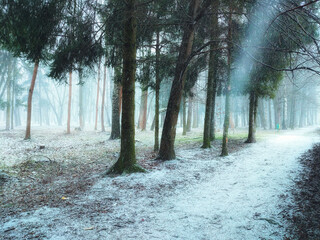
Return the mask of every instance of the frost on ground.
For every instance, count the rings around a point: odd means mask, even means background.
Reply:
[[[28,211],[0,219],[0,235],[5,239],[284,239],[287,225],[282,216],[282,211],[292,200],[289,189],[298,175],[300,167],[298,157],[319,140],[313,129],[305,129],[282,134],[278,133],[262,139],[256,144],[248,145],[240,151],[236,151],[229,156],[224,158],[219,157],[220,144],[208,150],[200,149],[196,144],[180,147],[177,152],[178,159],[173,161],[159,163],[146,174],[135,174],[110,178],[99,178],[94,185],[80,194],[65,196],[60,206],[43,206],[34,211]],[[155,165],[152,160],[147,160],[149,166]]]

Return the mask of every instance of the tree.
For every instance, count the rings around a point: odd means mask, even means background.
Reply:
[[[108,173],[113,174],[117,174],[137,172],[142,172],[146,171],[136,164],[135,147],[135,125],[134,121],[135,103],[134,99],[135,95],[135,82],[136,60],[136,34],[137,22],[135,14],[135,0],[129,0],[125,2],[124,18],[123,23],[124,28],[123,37],[123,69],[122,76],[123,98],[122,110],[121,127],[121,145],[120,156],[116,163],[108,170]]]
[[[104,132],[105,132],[104,117],[105,100],[106,88],[106,84],[107,68],[105,64],[104,66],[103,83],[102,97],[101,110],[101,131]]]
[[[97,130],[98,116],[99,103],[99,99],[100,83],[101,67],[101,58],[99,59],[98,68],[98,75],[97,84],[96,105],[95,123],[95,128],[93,129]]]
[[[67,127],[67,134],[70,134],[70,129],[71,113],[71,108],[72,92],[72,71],[70,71],[69,74],[69,86],[68,103],[68,110]]]
[[[217,54],[218,40],[217,42],[218,36],[218,16],[219,0],[213,0],[212,5],[215,7],[216,11],[212,13],[211,18],[210,31],[211,39],[212,43],[210,44],[209,63],[208,72],[207,89],[206,106],[204,126],[203,139],[203,143],[202,148],[211,148],[210,140],[214,140],[211,137],[211,132],[214,136],[214,122],[213,117],[214,119],[215,106],[216,84]],[[212,127],[212,132],[211,130]]]
[[[57,34],[60,30],[60,23],[62,16],[63,8],[66,0],[50,0],[46,1],[38,0],[31,1],[18,0],[14,1],[2,1],[0,5],[0,42],[4,47],[14,54],[14,56],[23,57],[34,63],[34,68],[28,98],[27,121],[25,139],[30,139],[31,135],[31,120],[32,98],[37,74],[39,63],[42,60],[47,58],[47,53],[51,46],[55,43]]]
[[[110,139],[119,139],[120,137],[120,94],[121,76],[121,72],[118,66],[115,69],[115,79],[113,80],[114,84],[112,98],[112,113],[111,132]]]
[[[225,115],[223,129],[222,149],[221,156],[227,156],[228,154],[227,143],[228,145],[228,134],[230,115],[230,104],[231,84],[231,78],[232,48],[232,23],[233,7],[231,2],[229,2],[229,11],[227,20],[228,22],[227,44],[227,72],[226,87],[225,92],[226,90],[225,105]]]
[[[176,65],[174,79],[173,81],[165,119],[162,134],[160,148],[159,153],[157,158],[163,160],[170,160],[175,158],[174,144],[176,133],[176,126],[180,107],[181,99],[185,83],[186,77],[186,69],[189,62],[189,58],[191,54],[196,24],[203,15],[211,3],[210,1],[205,1],[200,8],[200,0],[193,0],[189,2],[188,15],[189,19],[183,25],[183,35],[179,51],[179,54]]]

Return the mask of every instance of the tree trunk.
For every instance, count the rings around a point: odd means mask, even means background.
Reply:
[[[228,27],[227,44],[228,48],[227,61],[227,77],[226,86],[227,86],[226,90],[225,111],[224,127],[223,130],[222,149],[221,156],[227,156],[228,154],[227,143],[228,145],[228,131],[229,127],[230,111],[230,105],[231,85],[231,66],[232,36],[232,7],[229,6]]]
[[[258,98],[254,92],[252,91],[250,94],[249,114],[249,122],[248,137],[246,141],[246,143],[255,143],[256,141],[255,135],[256,131],[256,122],[257,114]]]
[[[278,97],[277,97],[273,99],[274,113],[274,122],[275,124],[274,129],[279,130],[280,128],[280,113],[279,104],[280,106],[278,99]]]
[[[185,24],[184,28],[184,32],[179,52],[179,54],[175,70],[174,80],[173,81],[168,104],[167,109],[161,140],[160,148],[158,156],[158,159],[167,160],[175,159],[174,143],[176,134],[176,126],[180,107],[181,99],[184,87],[185,81],[185,71],[188,63],[187,61],[191,53],[194,37],[195,28],[195,24],[194,20],[198,11],[200,0],[192,0],[190,2],[188,14],[192,19]]]
[[[155,136],[154,146],[154,150],[156,153],[159,149],[159,112],[160,106],[159,102],[160,94],[160,68],[159,64],[160,58],[160,36],[159,31],[157,31],[156,44],[156,62],[155,73],[156,77],[155,90],[155,96],[156,94],[155,101],[155,114],[154,121],[155,133],[154,138]]]
[[[192,117],[193,101],[193,97],[189,96],[188,99],[188,107],[187,122],[187,127],[186,131],[189,132],[191,132],[191,125]]]
[[[41,90],[41,81],[43,80],[39,79],[38,81],[39,85],[38,83],[39,89],[39,99],[38,97],[39,103],[39,116],[40,126],[42,126],[42,105],[41,92],[42,88]]]
[[[12,80],[12,88],[11,105],[11,130],[15,129],[14,128],[14,119],[15,103],[15,88],[16,72],[16,61],[14,61],[14,70],[15,68]]]
[[[214,128],[215,97],[216,87],[216,74],[217,54],[215,50],[219,44],[215,41],[210,44],[209,65],[208,70],[207,89],[206,106],[203,137],[203,143],[202,148],[210,148],[211,146],[210,141],[215,139]],[[211,40],[216,40],[218,36],[218,30],[217,32],[218,24],[218,13],[213,13],[211,17],[211,27],[210,32],[211,36]],[[213,0],[213,4],[218,10],[219,6],[219,1]]]
[[[120,114],[119,103],[120,99],[119,98],[119,94],[120,84],[115,81],[114,83],[114,87],[112,97],[112,115],[111,132],[110,139],[119,139],[120,137]],[[118,68],[115,71],[115,74],[121,74]]]
[[[291,114],[290,119],[290,128],[293,130],[295,127],[295,116],[296,108],[295,110],[296,106],[295,93],[293,92],[292,94],[291,103],[290,116]]]
[[[185,136],[187,132],[187,128],[186,124],[187,126],[186,119],[187,115],[186,110],[186,97],[184,94],[183,99],[183,110],[182,117],[183,127],[183,131],[182,135],[184,135]]]
[[[121,115],[122,106],[123,92],[122,86],[120,83],[119,88],[119,115]]]
[[[83,104],[84,92],[84,88],[83,84],[84,84],[82,81],[82,72],[83,71],[79,70],[79,83],[80,81],[79,90],[79,119],[80,129],[83,130],[84,128],[85,123],[84,118],[84,108]]]
[[[194,94],[193,99],[193,110],[192,108],[193,113],[192,128],[197,128],[198,126],[198,102],[196,97],[197,95],[197,86],[195,85],[192,89],[194,90],[192,90]]]
[[[10,56],[9,59],[8,67],[7,82],[7,94],[6,111],[6,130],[10,130],[10,126],[11,110],[11,106],[12,82],[12,60]]]
[[[97,130],[98,115],[99,101],[99,95],[100,85],[99,87],[100,83],[100,72],[101,58],[99,59],[98,68],[98,74],[97,87],[97,91],[96,106],[95,122],[95,128],[93,129]]]
[[[146,86],[142,86],[142,92],[141,96],[139,117],[138,128],[142,131],[146,130],[147,115],[147,111],[148,95],[148,88]]]
[[[27,140],[31,138],[31,122],[32,104],[32,98],[35,84],[38,68],[39,64],[39,60],[36,60],[34,66],[33,74],[30,87],[29,89],[28,98],[27,118],[27,121],[25,137],[24,139]]]
[[[305,125],[305,120],[306,110],[305,101],[305,97],[303,96],[300,107],[301,108],[300,112],[299,127],[300,128],[304,127]]]
[[[216,122],[215,116],[216,116],[215,112],[216,106],[215,108],[216,96],[216,84],[214,84],[214,88],[213,93],[214,93],[212,97],[212,107],[211,111],[210,128],[210,141],[211,141],[215,140],[216,136],[215,138],[215,120]]]
[[[124,37],[123,56],[123,72],[122,76],[123,98],[122,110],[121,127],[121,144],[120,157],[113,167],[109,171],[109,173],[114,173],[118,174],[145,171],[136,164],[135,147],[135,124],[134,120],[135,104],[135,82],[136,60],[136,30],[137,24],[135,14],[135,0],[127,0],[125,3]]]
[[[105,132],[104,117],[104,112],[105,102],[106,86],[106,70],[107,70],[106,66],[104,66],[104,70],[103,83],[102,100],[101,109],[101,131],[104,132]]]
[[[268,102],[268,106],[269,110],[268,109],[269,115],[269,129],[273,129],[272,124],[272,119],[271,104],[271,98]]]
[[[282,125],[282,129],[285,130],[287,129],[287,99],[288,98],[284,97],[283,102],[283,118]]]
[[[69,74],[69,90],[68,105],[68,112],[67,127],[67,134],[70,134],[71,131],[70,130],[71,113],[71,108],[72,92],[72,71],[70,71]]]
[[[266,118],[265,114],[265,110],[264,101],[262,101],[264,100],[260,101],[258,105],[259,113],[261,121],[261,125],[264,130],[268,129],[267,128]]]

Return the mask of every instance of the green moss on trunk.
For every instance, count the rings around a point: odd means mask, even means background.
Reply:
[[[110,173],[120,174],[125,173],[140,172],[144,170],[136,164],[135,145],[135,126],[134,122],[135,104],[135,82],[136,60],[136,32],[137,24],[135,14],[135,0],[128,0],[125,4],[124,29],[123,61],[122,86],[123,101],[122,104],[121,133],[121,145],[120,156],[118,160],[112,168],[107,172]]]

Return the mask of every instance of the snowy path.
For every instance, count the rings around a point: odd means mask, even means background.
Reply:
[[[282,206],[291,200],[286,191],[293,184],[292,180],[297,177],[300,165],[297,159],[302,153],[311,148],[312,144],[319,141],[319,137],[314,133],[314,129],[304,129],[270,137],[225,158],[212,156],[212,150],[192,149],[178,153],[181,159],[163,164],[161,169],[147,174],[136,174],[114,178],[101,179],[90,191],[76,199],[70,199],[73,207],[60,209],[56,208],[42,208],[32,213],[26,213],[16,218],[8,219],[4,224],[0,224],[0,239],[3,232],[6,239],[27,239],[37,236],[42,239],[185,239],[284,239],[285,223],[281,217]]]

